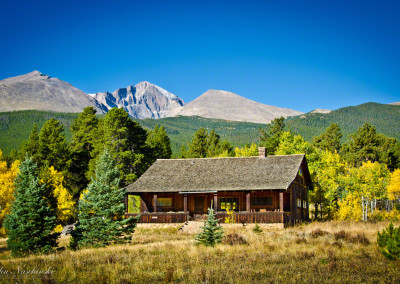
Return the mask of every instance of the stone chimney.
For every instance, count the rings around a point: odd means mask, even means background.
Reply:
[[[266,156],[266,148],[264,147],[260,147],[258,148],[259,154],[259,158],[265,158]]]

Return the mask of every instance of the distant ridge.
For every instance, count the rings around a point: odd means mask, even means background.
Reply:
[[[101,105],[98,104],[96,100],[88,96],[83,92],[70,84],[59,79],[53,78],[38,71],[35,71],[22,75],[5,79],[0,81],[0,112],[20,110],[40,110],[62,112],[81,112],[85,106],[94,106],[100,113],[104,112]]]
[[[199,116],[207,118],[221,119],[235,121],[241,121],[259,123],[268,123],[274,119],[282,116],[284,117],[300,115],[304,113],[299,111],[262,104],[240,96],[231,92],[210,89],[199,97],[185,105],[177,114],[184,116]]]

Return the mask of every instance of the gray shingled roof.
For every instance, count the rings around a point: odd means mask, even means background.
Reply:
[[[229,158],[180,159],[159,159],[135,182],[127,187],[127,192],[182,192],[205,191],[222,191],[245,190],[266,190],[287,189],[295,178],[302,162],[304,158],[303,154],[298,155],[291,155],[269,156],[265,158],[253,157]]]

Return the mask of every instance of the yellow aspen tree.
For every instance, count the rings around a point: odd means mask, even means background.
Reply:
[[[390,200],[396,200],[400,201],[400,169],[396,169],[390,176],[390,182],[387,188],[388,196]]]
[[[12,164],[10,168],[7,167],[6,161],[2,161],[2,152],[0,149],[0,224],[1,226],[0,231],[0,235],[3,236],[5,235],[5,231],[2,225],[6,214],[10,213],[10,206],[14,199],[14,192],[15,188],[14,181],[16,177],[19,170],[19,161],[17,160]]]
[[[67,190],[64,186],[64,177],[62,173],[57,171],[53,166],[49,167],[47,172],[42,178],[42,182],[51,187],[52,191],[52,196],[56,201],[56,208],[57,221],[59,225],[65,224],[73,218],[75,213],[75,203],[71,194]],[[60,230],[61,226],[57,226],[57,230]]]
[[[251,146],[246,145],[244,148],[240,148],[236,147],[235,150],[235,156],[237,157],[241,157],[258,156],[258,154],[259,156],[258,147],[255,143],[252,143]]]

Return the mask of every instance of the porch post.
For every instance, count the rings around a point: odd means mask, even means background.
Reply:
[[[279,206],[280,212],[284,212],[284,206],[283,197],[284,193],[283,192],[279,192]]]
[[[125,194],[124,198],[125,208],[125,213],[129,213],[128,210],[128,194]]]
[[[157,212],[157,194],[154,194],[153,199],[153,211],[156,212]]]
[[[186,214],[188,210],[187,207],[188,203],[187,200],[188,202],[188,197],[186,193],[184,196],[184,211]]]
[[[246,211],[249,212],[250,212],[250,192],[247,192],[246,195]]]
[[[213,204],[214,202],[213,206],[214,212],[217,212],[218,205],[217,207],[218,203],[217,205],[217,193],[214,193],[214,197]]]

